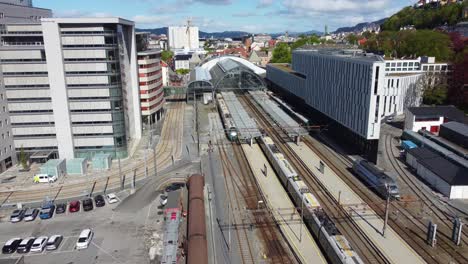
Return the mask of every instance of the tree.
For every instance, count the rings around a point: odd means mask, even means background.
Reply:
[[[359,40],[358,36],[357,36],[354,34],[348,34],[350,35],[346,36],[346,39],[348,43],[353,44],[357,44],[358,39]]]
[[[20,158],[20,163],[24,170],[27,170],[28,168],[28,160],[25,152],[24,151],[23,146],[21,146],[20,151],[19,160]]]
[[[184,75],[189,73],[191,71],[188,69],[179,69],[175,71],[177,72],[175,73],[181,74],[179,75]]]
[[[441,105],[446,104],[447,100],[448,89],[447,85],[440,84],[442,85],[437,85],[435,86],[425,90],[423,96],[423,103],[429,105]]]
[[[171,51],[166,50],[162,51],[161,55],[161,59],[164,61],[168,61],[172,59],[173,55],[174,55],[172,51]]]
[[[287,43],[278,43],[273,51],[273,53],[272,57],[270,61],[272,63],[290,63],[291,61],[291,50]]]

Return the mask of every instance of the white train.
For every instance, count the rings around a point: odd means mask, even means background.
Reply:
[[[237,129],[231,115],[227,106],[221,94],[217,94],[216,98],[217,98],[218,109],[219,113],[221,116],[222,120],[225,130],[226,134],[229,139],[229,140],[233,141],[237,140]]]
[[[306,184],[302,181],[300,177],[274,143],[271,138],[265,136],[258,139],[258,143],[267,157],[288,193],[297,207],[303,210],[304,221],[314,235],[326,256],[331,263],[358,264],[364,263],[357,253],[353,249],[345,237],[339,231],[334,224],[322,209],[320,204],[314,195],[310,191]]]

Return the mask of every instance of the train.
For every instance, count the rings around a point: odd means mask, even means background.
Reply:
[[[205,206],[204,208],[204,176],[200,174],[194,174],[189,177],[187,186],[188,188],[188,212],[187,235],[187,264],[208,264],[208,249],[206,233]]]
[[[323,210],[318,200],[291,165],[274,143],[270,137],[266,136],[257,139],[258,144],[265,154],[296,207],[301,208],[304,222],[314,235],[325,255],[331,263],[356,264],[362,264],[364,263],[355,250],[351,246],[348,241],[339,231],[334,224]]]
[[[376,191],[382,198],[387,199],[387,195],[390,195],[390,198],[400,200],[400,194],[398,186],[395,180],[389,176],[381,169],[377,167],[368,161],[363,159],[358,159],[353,162],[353,170],[359,177],[362,180],[370,187]]]
[[[238,136],[237,128],[236,127],[225,101],[221,94],[218,93],[216,97],[217,98],[218,110],[221,117],[226,134],[229,140],[233,141],[237,140]]]

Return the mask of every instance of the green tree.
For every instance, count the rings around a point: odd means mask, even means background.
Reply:
[[[429,105],[441,105],[446,104],[447,101],[448,89],[447,85],[437,85],[433,87],[425,90],[423,96],[423,103]]]
[[[290,63],[291,61],[291,49],[288,45],[287,43],[278,43],[273,51],[273,53],[272,57],[270,61],[272,63]]]
[[[184,75],[189,73],[191,71],[188,69],[179,69],[175,71],[177,72],[175,73],[181,74],[179,75]]]
[[[172,59],[173,55],[174,55],[172,51],[171,51],[166,50],[162,51],[161,55],[161,59],[164,61],[168,61]]]
[[[28,161],[26,154],[24,151],[23,145],[22,147],[21,145],[19,159],[20,159],[20,163],[24,170],[28,169],[28,165],[27,161]]]
[[[351,44],[357,44],[358,39],[359,40],[358,36],[357,36],[354,34],[348,34],[350,35],[346,36],[346,41]]]

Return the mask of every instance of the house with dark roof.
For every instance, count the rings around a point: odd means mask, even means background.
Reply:
[[[406,156],[406,162],[416,171],[417,175],[423,179],[427,184],[441,193],[451,199],[468,199],[468,168],[465,167],[450,161],[438,153],[432,151],[424,147],[408,149]]]
[[[416,132],[420,130],[425,130],[429,131],[434,134],[439,135],[440,126],[445,123],[452,121],[461,122],[465,122],[465,116],[463,112],[452,105],[446,106],[432,106],[410,107],[407,109],[405,119],[405,130],[410,130]]]

